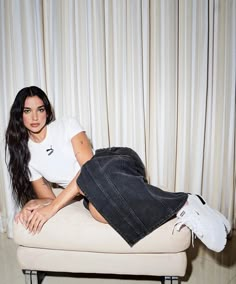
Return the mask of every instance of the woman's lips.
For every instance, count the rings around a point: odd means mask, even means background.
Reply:
[[[33,123],[32,122],[31,127],[35,127],[34,128],[39,126],[41,124],[37,123]]]

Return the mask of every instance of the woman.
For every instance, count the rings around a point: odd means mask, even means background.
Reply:
[[[177,216],[178,220],[176,224],[178,230],[184,225],[188,226],[208,248],[218,252],[224,249],[226,242],[226,236],[230,231],[230,225],[227,219],[219,212],[210,208],[200,196],[183,193],[170,193],[148,184],[145,177],[145,170],[142,162],[136,153],[131,149],[118,147],[97,150],[94,156],[90,143],[82,126],[74,118],[55,120],[50,103],[45,93],[39,87],[31,86],[19,91],[11,108],[9,122],[6,132],[6,150],[9,154],[8,167],[12,183],[13,193],[16,201],[22,208],[15,218],[16,222],[21,222],[32,234],[39,233],[45,223],[49,219],[79,194],[84,196],[84,204],[91,214],[97,221],[110,224],[127,242],[131,246],[171,218]],[[51,188],[50,183],[56,183],[65,189],[56,197]]]

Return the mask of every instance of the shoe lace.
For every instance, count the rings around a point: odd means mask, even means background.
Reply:
[[[200,228],[198,219],[193,216],[192,215],[190,220],[190,218],[184,218],[178,219],[174,225],[172,232],[173,235],[175,230],[175,229],[179,232],[183,226],[187,226],[191,231],[191,239],[192,247],[194,247],[194,240],[195,240],[197,236],[201,238],[203,237],[203,234],[199,228]]]

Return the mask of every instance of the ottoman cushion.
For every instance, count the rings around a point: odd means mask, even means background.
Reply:
[[[16,243],[22,246],[34,248],[41,248],[53,250],[78,251],[83,252],[121,253],[172,253],[184,251],[190,246],[190,232],[188,228],[183,227],[180,232],[173,230],[176,219],[172,219],[160,227],[131,247],[125,241],[110,225],[97,222],[84,207],[82,201],[75,201],[61,210],[46,223],[39,234],[32,235],[20,224],[14,224],[14,239]]]

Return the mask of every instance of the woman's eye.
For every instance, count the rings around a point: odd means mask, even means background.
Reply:
[[[45,110],[45,108],[41,108],[40,107],[39,112],[44,112]]]
[[[26,114],[30,113],[30,110],[29,109],[25,109],[22,111]]]

